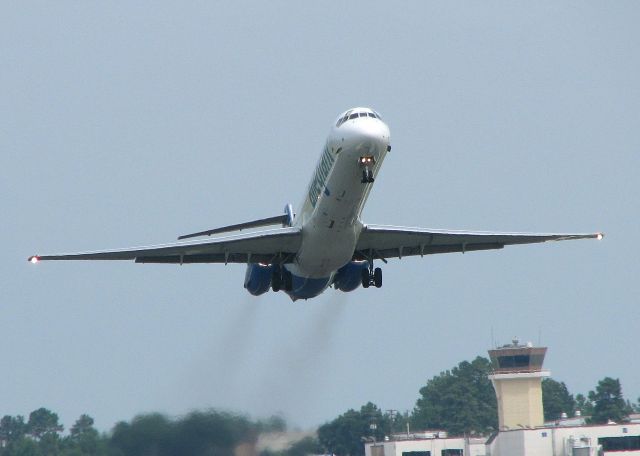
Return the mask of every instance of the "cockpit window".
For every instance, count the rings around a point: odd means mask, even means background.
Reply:
[[[348,120],[353,119],[359,118],[366,117],[376,118],[381,120],[381,117],[375,112],[359,112],[347,111],[344,116],[337,121],[336,127],[339,127]]]

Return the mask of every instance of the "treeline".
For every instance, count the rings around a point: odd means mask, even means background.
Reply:
[[[255,454],[255,443],[261,433],[286,431],[286,424],[282,418],[275,417],[265,420],[251,420],[245,416],[212,410],[192,413],[176,419],[160,414],[139,415],[130,421],[117,423],[110,432],[101,434],[94,427],[93,419],[87,415],[81,415],[65,434],[57,414],[44,407],[32,412],[26,420],[23,416],[4,416],[0,421],[0,456],[81,456],[85,455],[106,456],[219,456],[239,454],[237,450],[246,447],[244,454]],[[464,361],[432,378],[419,391],[420,395],[413,410],[403,413],[393,410],[383,410],[371,402],[356,410],[351,409],[319,428],[316,437],[306,438],[279,452],[264,450],[260,456],[303,456],[313,454],[334,454],[340,456],[360,456],[364,454],[363,440],[382,440],[388,435],[413,430],[438,429],[447,431],[452,435],[487,435],[497,429],[497,406],[494,391],[488,376],[491,371],[490,361],[482,356],[470,362]],[[549,379],[543,379],[542,386],[545,421],[559,420],[564,412],[571,418],[578,409],[589,423],[624,422],[630,413],[640,412],[640,397],[636,404],[624,399],[619,379],[606,377],[585,395],[572,395],[564,383]]]
[[[179,419],[171,419],[161,414],[147,414],[138,416],[129,422],[118,422],[109,433],[99,433],[94,427],[94,421],[89,415],[82,415],[69,430],[68,435],[63,436],[64,427],[60,422],[57,414],[45,408],[32,411],[27,421],[23,416],[4,416],[0,421],[0,456],[158,456],[190,455],[197,456],[233,456],[243,444],[252,449],[259,434],[266,432],[280,432],[286,430],[286,423],[281,417],[274,417],[261,421],[254,421],[244,416],[212,410],[204,412],[193,412]],[[281,456],[298,456],[300,449],[312,449],[307,442],[299,442]]]

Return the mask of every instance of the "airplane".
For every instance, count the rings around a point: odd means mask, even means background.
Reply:
[[[282,214],[270,217],[179,236],[177,242],[152,246],[78,253],[30,256],[28,260],[33,263],[48,260],[132,260],[138,263],[192,264],[197,263],[242,263],[247,265],[243,288],[256,297],[270,291],[283,291],[294,301],[318,296],[331,286],[339,291],[350,292],[360,287],[382,287],[382,269],[374,266],[374,260],[387,263],[388,259],[444,253],[500,249],[507,245],[525,244],[577,239],[602,239],[603,233],[570,234],[503,233],[432,229],[366,224],[360,219],[363,209],[386,156],[391,150],[389,127],[374,109],[359,107],[344,111],[334,123],[301,204],[296,214],[291,204],[287,204]]]

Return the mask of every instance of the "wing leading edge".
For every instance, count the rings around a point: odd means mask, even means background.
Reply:
[[[134,260],[138,263],[174,263],[178,264],[201,263],[283,263],[290,262],[299,248],[301,241],[301,233],[299,228],[288,227],[260,231],[249,233],[236,234],[204,240],[178,242],[154,246],[64,254],[42,255],[34,255],[28,259],[32,262],[51,260]]]
[[[603,233],[577,234],[553,234],[480,232],[449,230],[438,230],[380,225],[365,225],[359,238],[354,255],[354,260],[373,259],[400,258],[404,256],[424,255],[443,253],[475,251],[482,250],[501,249],[508,245],[526,244],[579,239],[602,239]]]

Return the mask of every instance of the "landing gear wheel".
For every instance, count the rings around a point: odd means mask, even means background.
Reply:
[[[373,277],[373,281],[376,288],[381,288],[382,284],[382,272],[381,268],[375,268]]]
[[[291,291],[292,289],[292,275],[291,271],[283,270],[283,276],[284,290],[287,291]]]
[[[363,288],[368,288],[370,285],[370,274],[368,270],[367,269],[363,269],[361,275],[361,280]]]
[[[362,171],[362,176],[361,183],[373,183],[374,181],[373,172],[369,167],[365,167]]]
[[[282,283],[282,279],[281,278],[280,273],[278,270],[274,270],[272,274],[271,282],[271,286],[273,291],[276,292],[280,291]]]

